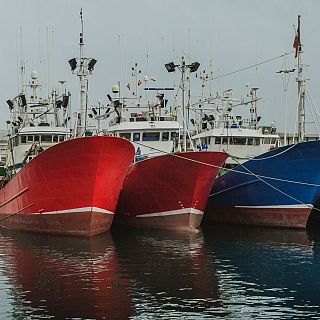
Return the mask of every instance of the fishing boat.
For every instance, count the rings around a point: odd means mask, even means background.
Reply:
[[[38,92],[39,88],[37,73],[33,71],[31,82],[25,89],[31,89],[31,95],[23,90],[20,94],[13,99],[7,101],[10,110],[11,118],[7,123],[9,131],[8,150],[5,179],[0,190],[0,226],[11,229],[54,234],[82,236],[89,237],[109,230],[114,216],[120,190],[128,168],[134,156],[134,148],[128,140],[116,137],[98,136],[86,136],[86,129],[85,102],[88,74],[92,72],[92,59],[88,59],[83,56],[83,31],[80,36],[80,64],[77,71],[80,81],[80,106],[77,116],[76,127],[72,132],[69,127],[69,94],[58,95],[55,91],[49,99],[41,99]],[[76,70],[77,59],[73,58],[70,64],[72,70]]]
[[[116,117],[108,128],[108,134],[115,136],[124,137],[133,142],[136,149],[135,163],[130,166],[121,191],[118,204],[116,221],[134,225],[158,228],[169,228],[194,230],[200,225],[209,193],[217,174],[227,157],[227,153],[220,151],[193,151],[181,150],[180,135],[183,129],[177,120],[175,112],[166,111],[166,103],[163,92],[157,92],[157,100],[152,103],[143,104],[140,100],[134,104],[127,103],[125,99],[120,99],[114,104]],[[126,110],[130,110],[130,107],[139,109],[139,112],[129,112],[129,119],[124,116]]]
[[[317,214],[319,209],[315,206],[320,195],[320,173],[319,169],[320,151],[320,141],[304,141],[305,135],[305,109],[304,105],[305,95],[305,81],[302,76],[300,29],[300,17],[299,15],[297,33],[295,41],[296,55],[298,62],[298,75],[297,79],[299,96],[298,119],[298,143],[276,148],[239,165],[229,172],[217,178],[208,200],[206,211],[206,219],[217,222],[272,226],[281,227],[306,228],[311,212]]]

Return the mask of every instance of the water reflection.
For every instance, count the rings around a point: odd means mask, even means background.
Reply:
[[[214,259],[220,284],[221,298],[224,303],[224,308],[229,311],[232,319],[252,319],[297,319],[301,318],[305,319],[318,318],[320,298],[320,283],[319,238],[318,233],[307,232],[303,230],[277,229],[253,227],[223,226],[204,226],[205,240]]]
[[[23,319],[27,318],[40,319],[52,317],[56,318],[109,319],[125,319],[132,315],[133,310],[127,289],[127,282],[118,276],[118,259],[115,252],[113,241],[109,233],[89,239],[27,234],[16,232],[2,231],[0,237],[1,272],[7,279],[2,286],[7,290],[5,311],[0,312],[1,318]]]
[[[135,284],[132,289],[136,312],[136,317],[140,319],[147,319],[152,317],[170,319],[204,318],[208,315],[207,310],[214,310],[214,314],[225,314],[221,307],[220,293],[214,267],[208,256],[202,232],[197,234],[180,231],[131,229],[131,232],[118,231],[114,233],[115,244],[121,265],[126,266],[124,271],[129,279],[135,279]]]
[[[111,233],[88,239],[59,237],[18,233],[1,230],[0,235],[0,319],[42,319],[47,318],[108,319],[290,319],[317,319],[320,311],[320,232],[236,226],[203,226],[203,232],[197,234],[165,230],[131,229],[114,229]]]

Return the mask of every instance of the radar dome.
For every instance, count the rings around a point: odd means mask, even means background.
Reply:
[[[38,78],[37,75],[37,71],[32,71],[31,76],[32,79],[37,79]]]
[[[116,84],[112,86],[112,92],[115,93],[119,93],[119,86],[120,85]]]

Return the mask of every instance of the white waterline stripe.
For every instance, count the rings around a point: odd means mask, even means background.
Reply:
[[[297,204],[293,205],[279,205],[261,206],[234,206],[237,208],[248,208],[246,209],[255,208],[259,208],[263,209],[264,208],[271,209],[275,209],[280,208],[278,209],[287,208],[293,208],[291,209],[298,208],[307,208],[312,209],[313,207],[313,205],[311,204]]]
[[[91,207],[83,207],[81,208],[75,208],[71,209],[54,211],[48,212],[43,212],[40,214],[60,214],[67,213],[82,212],[86,212],[91,211],[103,213],[114,215],[114,213],[108,210],[102,209],[103,208]],[[40,213],[36,213],[34,214],[38,214]]]
[[[184,208],[182,209],[167,211],[160,212],[147,214],[138,215],[136,216],[137,218],[148,217],[168,216],[169,216],[189,213],[201,215],[203,215],[203,211],[198,210],[193,208]]]

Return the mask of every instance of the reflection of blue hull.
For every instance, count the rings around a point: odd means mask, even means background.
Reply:
[[[217,178],[207,204],[206,215],[207,220],[236,223],[293,227],[305,227],[312,208],[320,193],[320,141],[311,141],[283,147],[265,153],[236,167],[234,171]]]

